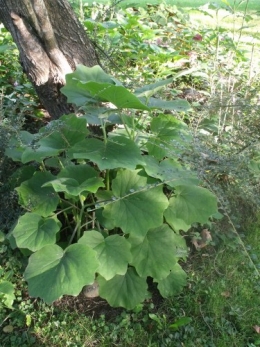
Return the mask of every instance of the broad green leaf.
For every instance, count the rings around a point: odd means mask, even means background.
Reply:
[[[198,125],[198,129],[200,129],[204,130],[208,133],[214,134],[217,135],[218,133],[218,129],[219,123],[218,125],[219,119],[218,121],[218,116],[211,116],[211,118],[206,118],[201,121]]]
[[[102,141],[97,139],[86,139],[73,147],[69,152],[73,158],[78,159],[88,159],[97,164],[101,171],[107,169],[122,168],[135,169],[137,165],[142,165],[144,162],[141,155],[140,150],[136,144],[132,141],[122,136],[117,136],[112,139],[108,139],[107,142]]]
[[[100,264],[100,265],[97,271],[101,276],[108,280],[112,279],[116,275],[124,275],[127,270],[128,264],[131,260],[130,244],[126,240],[124,237],[117,235],[112,235],[105,238],[97,231],[94,230],[85,232],[78,242],[87,245],[92,248],[97,252],[97,258]]]
[[[124,87],[117,81],[107,74],[98,66],[96,66],[89,68],[79,65],[74,73],[66,75],[66,85],[61,89],[63,94],[67,96],[69,102],[76,104],[78,106],[82,106],[89,102],[101,101],[104,102],[110,102],[118,108],[131,108],[136,109],[149,110],[149,108],[136,96]]]
[[[60,150],[52,147],[48,147],[41,145],[40,146],[38,141],[38,144],[34,146],[28,146],[23,152],[21,160],[23,164],[33,161],[39,162],[39,163],[43,161],[45,158],[53,156],[57,156],[59,154]],[[52,135],[55,136],[55,135],[56,134]]]
[[[30,132],[24,131],[20,131],[18,139],[17,136],[11,138],[5,151],[5,155],[12,159],[14,161],[22,161],[22,156],[24,152],[28,146],[30,147],[32,143],[33,143],[35,139],[35,135],[28,133]]]
[[[164,214],[166,221],[176,230],[178,230],[180,221],[177,220],[182,220],[186,226],[196,222],[202,223],[206,223],[211,215],[217,212],[217,201],[216,196],[206,189],[201,187],[188,185],[184,185],[176,187],[175,192],[175,196],[170,199],[170,203],[167,209]]]
[[[80,118],[73,114],[63,116],[58,120],[54,120],[40,130],[41,139],[36,143],[36,146],[27,147],[22,155],[22,162],[25,163],[32,161],[36,161],[40,162],[45,158],[58,155],[59,153],[68,149],[77,143],[83,140],[89,132],[86,126],[86,119]]]
[[[49,216],[57,207],[59,201],[59,197],[52,187],[42,187],[44,183],[48,182],[56,177],[48,172],[36,172],[33,177],[26,181],[21,184],[20,187],[16,188],[18,192],[19,196],[19,200],[23,207],[30,211],[37,213],[45,217]]]
[[[47,136],[41,139],[39,142],[41,145],[45,145],[47,147],[51,147],[56,148],[60,150],[64,150],[70,147],[84,139],[89,133],[89,131],[87,128],[86,120],[82,117],[79,117],[74,114],[71,114],[63,116],[57,120],[50,122],[47,127],[42,128],[43,135],[47,131]],[[48,132],[53,129],[51,133]]]
[[[65,192],[73,196],[79,196],[83,191],[89,192],[96,193],[99,188],[104,186],[103,179],[99,177],[99,173],[93,168],[86,164],[80,165],[72,165],[65,168],[61,170],[56,179],[46,183],[42,187],[52,186],[56,192]]]
[[[104,229],[110,230],[114,229],[116,226],[113,219],[104,217],[103,212],[103,206],[101,209],[101,205],[102,206],[108,202],[110,202],[114,200],[114,199],[112,191],[103,190],[99,190],[95,195],[98,200],[97,201],[95,205],[96,209],[96,212],[95,212],[97,220]]]
[[[121,121],[122,114],[120,118],[117,110],[116,109],[112,109],[108,107],[98,107],[89,105],[81,109],[85,110],[84,111],[84,113],[83,117],[86,118],[88,124],[99,125],[101,125],[105,123],[106,125],[117,124],[117,125],[122,124],[122,119]]]
[[[95,98],[87,91],[85,87],[85,83],[83,83],[79,80],[75,78],[74,78],[73,74],[67,74],[66,77],[66,84],[65,86],[61,88],[61,92],[67,97],[68,102],[74,104],[79,107],[89,103],[92,104],[97,104],[99,100]]]
[[[1,44],[0,47],[0,51],[1,55],[3,53],[10,52],[10,51],[15,49],[16,47],[13,45],[5,44]],[[6,65],[3,65],[3,69],[4,67]]]
[[[171,272],[166,278],[160,280],[156,279],[153,280],[158,283],[158,289],[163,297],[166,298],[180,293],[185,285],[186,285],[186,280],[187,276],[185,272],[178,263],[176,263]]]
[[[35,166],[24,165],[20,167],[10,176],[9,182],[10,186],[14,189],[20,185],[25,181],[31,178],[36,171],[37,170]]]
[[[144,156],[145,164],[144,169],[148,175],[152,177],[157,178],[164,182],[171,187],[174,187],[178,185],[185,184],[189,184],[194,185],[199,183],[196,173],[188,170],[179,163],[176,159],[172,159],[166,158],[160,162],[151,156]]]
[[[43,218],[39,215],[35,213],[26,213],[25,215],[21,216],[18,220],[17,224],[13,230],[12,233],[15,238],[16,243],[19,248],[26,248],[34,252],[49,244],[55,244],[56,240],[56,233],[60,230],[61,224],[56,217]]]
[[[190,104],[186,100],[180,99],[175,100],[171,101],[163,100],[154,98],[150,98],[148,102],[147,106],[152,109],[162,109],[173,110],[179,112],[186,112],[191,110],[191,108]]]
[[[103,214],[106,218],[114,220],[115,225],[121,228],[126,235],[128,233],[139,236],[144,236],[149,229],[160,226],[163,222],[163,214],[168,205],[168,200],[162,190],[162,186],[147,186],[147,178],[139,175],[139,171],[122,170],[118,172],[117,176],[112,183],[112,190],[115,201],[105,205]]]
[[[49,245],[42,248],[38,251],[30,256],[28,265],[25,271],[24,276],[29,285],[29,295],[33,297],[39,297],[49,304],[61,297],[63,295],[78,295],[82,289],[84,285],[93,283],[95,278],[95,273],[98,267],[98,262],[96,258],[96,252],[86,245],[80,244],[73,244],[64,250],[56,245]]]
[[[1,300],[4,305],[11,309],[13,304],[13,302],[15,299],[14,290],[14,286],[11,282],[7,281],[1,281],[0,284],[0,302],[1,304]]]
[[[149,154],[153,156],[159,160],[161,160],[165,157],[176,157],[176,153],[180,153],[184,147],[188,145],[191,139],[190,134],[188,128],[186,124],[176,119],[170,115],[162,115],[162,114],[152,120],[151,125],[151,132],[152,134],[146,145],[148,150]]]
[[[66,78],[71,77],[74,79],[72,80],[78,80],[82,82],[86,83],[90,81],[94,81],[100,83],[106,83],[115,84],[115,80],[110,75],[106,74],[102,68],[98,65],[91,67],[87,67],[81,64],[77,65],[76,69],[73,73],[69,74],[66,75]],[[65,87],[62,88],[65,89]]]
[[[113,219],[109,218],[105,218],[103,214],[103,208],[99,208],[98,202],[96,205],[96,210],[95,214],[98,222],[99,222],[102,227],[108,230],[113,230],[116,226]]]
[[[68,102],[73,103],[78,106],[82,106],[87,103],[96,103],[97,101],[101,101],[97,96],[90,93],[86,87],[86,84],[92,81],[98,84],[106,84],[111,85],[120,84],[119,82],[104,72],[100,66],[95,66],[90,68],[82,65],[78,65],[76,69],[73,73],[66,75],[66,85],[61,88],[62,93],[67,96]]]
[[[147,98],[140,98],[128,90],[117,81],[105,73],[100,67],[96,66],[89,68],[79,65],[76,70],[76,71],[66,76],[66,85],[61,89],[63,94],[67,96],[69,102],[76,104],[78,106],[82,106],[87,103],[104,102],[110,102],[120,109],[125,108],[145,110],[150,110],[150,108],[158,109],[169,109],[179,111],[186,111],[190,110],[190,104],[185,100],[165,101],[153,98],[150,98],[147,106],[147,99],[149,97],[164,85],[170,83],[172,79],[161,81],[136,91],[136,93]]]
[[[129,268],[125,275],[117,275],[113,278],[107,282],[102,276],[98,276],[98,281],[100,288],[100,296],[108,301],[109,305],[113,307],[123,307],[130,310],[134,308],[138,304],[147,298],[148,295],[146,279],[138,276],[133,268]]]
[[[131,264],[136,268],[136,270],[140,277],[145,277],[150,276],[158,279],[162,279],[167,277],[177,261],[177,248],[183,245],[182,237],[180,235],[176,235],[168,225],[165,224],[155,229],[150,229],[144,237],[139,237],[130,235],[129,239],[133,259]]]
[[[158,81],[152,84],[146,85],[142,87],[135,90],[135,95],[139,96],[137,97],[143,97],[141,96],[148,98],[155,94],[157,92],[164,87],[164,86],[173,82],[173,78],[169,78],[167,79]]]
[[[103,102],[110,102],[120,109],[126,108],[130,109],[149,110],[151,109],[145,104],[145,102],[140,99],[123,86],[113,85],[106,83],[87,82],[84,86],[87,91],[94,97]]]
[[[178,211],[176,211],[173,209],[171,209],[170,213],[171,213],[169,217],[168,212],[169,212],[168,210],[167,215],[168,217],[165,216],[165,218],[169,225],[177,232],[182,230],[183,231],[188,231],[191,227],[191,223],[189,224],[185,223],[184,219],[178,218]]]

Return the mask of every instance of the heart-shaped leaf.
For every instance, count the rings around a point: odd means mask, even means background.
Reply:
[[[117,275],[113,278],[107,282],[102,276],[98,276],[98,282],[100,287],[100,291],[99,293],[101,297],[107,300],[109,304],[113,307],[123,307],[130,310],[149,296],[149,294],[147,291],[147,286],[146,279],[142,278],[138,276],[133,268],[129,268],[125,275]]]
[[[145,156],[144,159],[146,164],[144,167],[144,169],[148,175],[152,177],[157,178],[166,183],[168,186],[173,187],[183,184],[187,185],[188,184],[194,185],[200,183],[195,172],[190,171],[182,166],[177,160],[173,159],[166,158],[160,162],[151,156]]]
[[[163,193],[162,186],[153,187],[147,186],[147,178],[139,175],[139,171],[120,170],[112,183],[112,191],[116,201],[105,205],[103,214],[105,218],[112,219],[116,226],[120,227],[126,234],[130,233],[139,236],[144,236],[149,229],[160,226],[163,222],[163,212],[168,206],[168,199]]]
[[[30,147],[32,143],[33,143],[35,139],[35,135],[30,133],[26,131],[20,131],[18,139],[17,136],[11,138],[5,151],[5,155],[12,159],[14,161],[22,161],[22,157],[25,151],[28,146]]]
[[[85,191],[89,192],[96,193],[99,188],[104,186],[103,179],[99,177],[99,173],[93,168],[86,164],[82,165],[71,165],[61,170],[57,176],[58,178],[47,183],[43,185],[43,187],[52,186],[56,192],[65,192],[73,196],[77,196],[81,194],[81,193]]]
[[[73,244],[64,250],[56,245],[49,245],[42,248],[38,251],[30,256],[28,265],[25,271],[24,276],[29,285],[29,295],[33,297],[41,297],[46,303],[51,303],[59,298],[63,295],[78,295],[84,286],[93,283],[95,278],[95,273],[99,265],[96,256],[96,252],[86,245],[80,244]]]
[[[129,241],[131,245],[131,250],[133,258],[132,265],[135,266],[137,273],[142,277],[150,276],[158,279],[162,279],[167,277],[177,261],[177,248],[183,247],[183,241],[181,235],[176,235],[170,227],[166,224],[154,229],[150,229],[144,237],[129,236]]]
[[[90,81],[94,81],[100,83],[115,84],[115,80],[110,76],[105,73],[100,66],[94,66],[90,68],[79,64],[74,72],[66,75],[66,85],[61,88],[62,93],[67,96],[68,102],[73,103],[78,106],[82,106],[87,103],[95,103],[99,100],[93,96],[85,87],[85,84]]]
[[[75,146],[69,151],[73,158],[78,159],[88,159],[92,161],[97,164],[100,170],[119,168],[135,169],[137,165],[145,164],[140,153],[140,150],[136,144],[132,141],[122,136],[116,136],[112,139],[108,139],[107,142],[101,141],[97,139],[86,139]]]
[[[89,132],[86,126],[86,119],[80,118],[73,114],[63,116],[58,120],[54,120],[40,130],[40,140],[33,145],[27,147],[24,151],[22,155],[22,162],[25,163],[32,161],[40,162],[44,159],[48,157],[55,156],[61,152],[66,150],[78,142],[84,139]]]
[[[56,241],[56,233],[60,230],[61,224],[56,217],[43,218],[39,215],[35,213],[26,213],[25,215],[21,216],[18,220],[17,224],[13,230],[12,233],[15,238],[17,246],[20,248],[26,248],[34,252],[49,244],[54,244]]]
[[[158,288],[161,294],[164,298],[168,298],[169,297],[180,293],[183,288],[186,284],[186,280],[187,276],[185,272],[177,262],[172,269],[171,273],[165,278],[160,280],[156,279],[153,280],[158,283]]]
[[[120,83],[111,76],[109,75],[98,65],[96,65],[92,67],[88,67],[81,64],[78,64],[75,71],[71,74],[67,74],[66,77],[72,77],[74,81],[75,80],[82,81],[80,82],[86,83],[90,81],[94,81],[100,83],[108,83],[113,84]],[[65,87],[62,88],[65,89]]]
[[[171,115],[164,115],[162,114],[152,120],[151,125],[151,130],[152,134],[146,145],[148,150],[149,154],[160,160],[166,157],[176,157],[176,153],[182,152],[181,151],[180,147],[184,147],[188,145],[191,140],[189,130],[186,124],[178,120]]]
[[[28,180],[23,182],[16,190],[18,191],[20,202],[26,209],[39,214],[44,217],[48,216],[55,210],[57,206],[59,201],[59,197],[52,187],[41,187],[47,182],[52,180],[56,177],[48,172],[36,172],[33,177]]]
[[[127,108],[128,109],[151,110],[145,103],[145,100],[140,99],[124,87],[123,86],[113,85],[107,83],[103,83],[89,82],[84,85],[85,90],[86,90],[94,97],[101,101],[106,102],[110,102],[116,106],[119,109]]]
[[[124,237],[117,235],[112,235],[105,238],[97,231],[94,230],[85,232],[83,236],[79,239],[78,243],[86,244],[97,252],[97,258],[99,261],[100,265],[97,271],[101,276],[108,280],[112,279],[117,274],[121,275],[125,274],[127,270],[128,264],[131,260],[130,244],[126,240]]]
[[[217,212],[217,201],[216,196],[206,189],[201,187],[188,185],[184,185],[176,187],[175,192],[175,196],[170,199],[170,204],[164,214],[166,220],[175,230],[179,230],[180,223],[179,219],[183,221],[184,225],[188,226],[195,222],[204,223],[208,222],[208,218]]]

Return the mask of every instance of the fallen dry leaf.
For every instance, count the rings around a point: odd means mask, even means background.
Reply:
[[[252,327],[254,328],[254,329],[259,335],[260,333],[260,326],[256,325]]]
[[[196,249],[200,249],[206,247],[211,240],[212,242],[212,237],[210,231],[207,229],[203,229],[200,234],[201,239],[192,238],[192,242]]]
[[[231,295],[229,291],[224,291],[226,292],[222,292],[221,295],[222,296],[226,298],[229,298]]]

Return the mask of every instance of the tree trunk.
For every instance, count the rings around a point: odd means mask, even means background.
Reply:
[[[66,102],[66,97],[60,93],[60,89],[65,83],[65,75],[73,71],[77,64],[82,64],[90,67],[99,64],[98,58],[92,43],[89,39],[67,0],[0,0],[0,20],[11,34],[20,52],[20,61],[24,71],[31,81],[43,105],[53,119],[58,119],[61,115],[73,112],[73,107]]]

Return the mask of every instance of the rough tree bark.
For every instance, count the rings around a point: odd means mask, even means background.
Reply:
[[[59,118],[62,114],[67,114],[73,111],[72,106],[67,104],[65,96],[60,93],[60,88],[65,84],[65,74],[73,71],[78,63],[91,67],[100,64],[93,45],[89,39],[67,0],[0,0],[0,20],[11,34],[20,52],[20,61],[24,71],[31,81],[43,105],[53,119]]]

